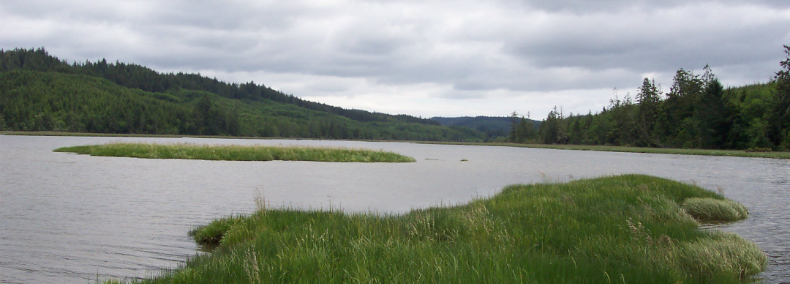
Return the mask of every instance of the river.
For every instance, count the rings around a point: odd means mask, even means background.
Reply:
[[[464,203],[474,198],[495,194],[508,184],[558,181],[627,173],[643,173],[696,184],[718,192],[747,206],[751,213],[747,220],[717,227],[722,230],[736,233],[758,244],[769,255],[769,268],[759,276],[767,283],[790,282],[790,172],[790,160],[580,151],[483,146],[432,145],[391,142],[170,138],[0,136],[0,283],[83,283],[112,278],[118,279],[148,277],[168,268],[175,268],[187,258],[201,252],[186,234],[190,229],[220,217],[254,211],[256,196],[263,196],[269,206],[317,209],[337,208],[350,212],[404,213],[414,208]],[[283,161],[247,162],[183,160],[162,160],[90,156],[51,152],[58,147],[106,143],[114,141],[215,144],[303,145],[379,149],[415,157],[417,163],[385,164],[302,162]]]

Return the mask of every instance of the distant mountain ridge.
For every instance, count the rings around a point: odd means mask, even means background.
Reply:
[[[445,126],[456,126],[465,127],[485,133],[489,138],[502,137],[508,136],[511,130],[512,124],[512,117],[506,117],[477,116],[475,117],[463,116],[465,117],[433,117],[430,119],[440,123]],[[534,129],[538,129],[541,122],[529,119],[527,119],[533,123]]]

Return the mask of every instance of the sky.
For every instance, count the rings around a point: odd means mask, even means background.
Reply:
[[[347,108],[424,117],[445,116],[507,116],[514,112],[540,120],[555,106],[566,115],[600,111],[614,97],[635,96],[644,78],[654,79],[668,93],[675,72],[681,68],[699,73],[708,64],[726,87],[769,81],[780,68],[779,62],[785,58],[783,45],[790,45],[790,0],[701,0],[693,1],[595,0],[493,0],[481,1],[459,0],[312,0],[266,1],[149,0],[127,1],[97,0],[4,0],[0,2],[0,49],[44,47],[50,54],[68,62],[104,59],[142,65],[161,72],[189,72],[237,83],[254,82],[305,99]]]

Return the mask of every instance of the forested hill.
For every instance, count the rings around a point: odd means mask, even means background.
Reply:
[[[303,100],[292,95],[288,95],[272,89],[262,84],[258,85],[253,82],[243,84],[227,83],[196,74],[178,73],[160,73],[143,66],[118,62],[108,63],[105,59],[96,62],[74,63],[70,65],[66,62],[48,54],[44,48],[38,49],[17,49],[9,51],[0,51],[0,72],[22,69],[27,70],[87,75],[106,79],[124,87],[151,92],[165,92],[172,89],[181,89],[210,92],[227,98],[257,101],[265,99],[278,102],[296,105],[307,109],[322,111],[347,117],[353,120],[364,122],[373,121],[388,122],[386,121],[411,122],[440,125],[434,121],[401,114],[396,116],[359,110],[345,109],[320,103]]]
[[[664,94],[656,82],[645,78],[635,97],[613,98],[608,106],[599,113],[565,115],[555,107],[541,124],[538,131],[533,131],[529,126],[523,127],[521,122],[515,128],[515,134],[510,136],[511,141],[528,143],[610,145],[656,147],[722,149],[743,149],[757,151],[790,151],[790,46],[784,46],[788,57],[779,63],[780,70],[771,82],[744,86],[725,88],[709,67],[704,67],[702,75],[681,69],[676,72],[668,93]]]
[[[406,115],[392,115],[342,108],[304,100],[252,82],[243,84],[227,83],[195,74],[177,73],[160,73],[141,65],[102,61],[69,64],[41,49],[0,50],[0,130],[48,130],[81,132],[215,135],[311,138],[421,140],[478,141],[486,139],[484,134],[467,128],[442,126],[439,122]]]
[[[485,133],[491,140],[499,137],[505,137],[509,136],[512,130],[513,122],[513,117],[498,117],[478,116],[476,117],[434,117],[430,119],[440,123],[446,126],[459,126],[466,127]],[[530,119],[526,119],[532,124],[536,130],[539,126],[541,121],[535,121]]]

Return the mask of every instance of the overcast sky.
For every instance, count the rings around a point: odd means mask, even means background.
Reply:
[[[707,63],[725,85],[734,86],[770,80],[784,57],[782,45],[790,45],[790,0],[737,1],[541,0],[435,1],[431,0],[263,1],[214,1],[4,0],[0,2],[0,49],[45,47],[51,54],[69,62],[102,59],[140,64],[163,72],[196,72],[228,82],[255,82],[306,99],[349,108],[426,117],[441,116],[505,116],[514,111],[541,120],[555,104],[567,113],[597,112],[615,96],[635,95],[644,77],[654,78],[668,93],[672,77],[679,68],[700,71]]]

